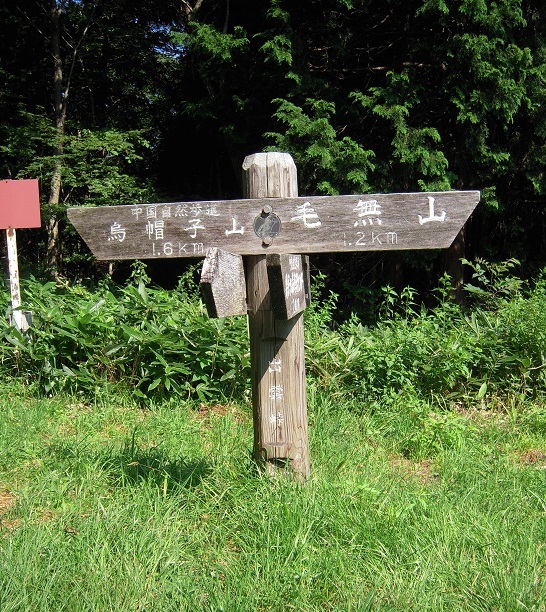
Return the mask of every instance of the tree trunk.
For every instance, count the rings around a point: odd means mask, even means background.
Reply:
[[[61,36],[61,9],[57,4],[57,0],[52,0],[50,7],[51,33],[51,50],[54,67],[53,81],[54,101],[55,139],[53,150],[55,158],[53,173],[50,184],[50,190],[48,202],[50,215],[47,225],[47,265],[53,275],[57,277],[60,255],[58,207],[60,201],[61,183],[63,159],[63,142],[65,131],[66,109],[66,98],[63,88],[63,65],[60,46]]]

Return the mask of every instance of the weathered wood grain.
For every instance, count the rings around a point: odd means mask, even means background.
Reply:
[[[272,307],[276,317],[282,319],[289,319],[305,309],[310,303],[309,289],[310,281],[309,276],[308,256],[289,254],[271,254],[266,256],[268,279],[271,297]]]
[[[261,197],[243,200],[168,203],[69,209],[68,216],[94,255],[101,260],[129,259],[147,259],[173,257],[203,257],[209,248],[216,247],[235,254],[299,253],[369,251],[448,248],[479,202],[480,191],[452,191],[445,192],[324,196],[301,198],[282,196],[277,198]],[[257,227],[268,217],[279,219],[278,231],[274,236],[264,238]],[[261,179],[255,178],[257,193],[267,193],[258,184]]]
[[[254,453],[256,460],[264,465],[269,472],[274,474],[285,469],[294,478],[303,481],[309,477],[310,465],[308,442],[303,317],[302,312],[288,319],[276,317],[272,307],[265,254],[246,256],[247,297],[249,312],[249,326],[254,427]],[[243,165],[243,181],[245,194],[256,198],[297,196],[297,174],[293,159],[287,154],[262,153],[247,157]],[[276,210],[276,200],[270,201],[271,208]]]
[[[220,318],[230,316],[247,314],[246,295],[246,287],[242,255],[235,255],[217,248],[210,248],[207,253],[203,264],[200,281],[201,292],[210,318]]]

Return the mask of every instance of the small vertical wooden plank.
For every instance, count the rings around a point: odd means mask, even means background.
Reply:
[[[265,255],[246,256],[247,296],[249,315],[249,325],[254,426],[254,454],[257,461],[265,466],[269,473],[275,474],[286,469],[291,476],[303,482],[309,477],[310,465],[308,444],[303,315],[299,313],[289,320],[283,320],[275,317],[271,304]],[[243,166],[244,195],[249,198],[280,197],[297,197],[297,173],[295,165],[290,155],[281,153],[259,153],[246,157]],[[274,241],[270,248],[274,250]]]
[[[11,298],[12,314],[12,318],[14,323],[19,330],[23,332],[28,329],[28,320],[21,308],[21,301],[19,277],[17,252],[16,231],[14,228],[8,228],[6,232],[7,251]]]
[[[304,262],[306,258],[302,255],[284,254],[272,254],[266,256],[269,286],[273,310],[276,318],[290,319],[308,306],[308,283],[306,277],[308,269]]]
[[[233,254],[215,247],[208,250],[203,265],[200,282],[201,292],[209,317],[214,318],[220,318],[230,316],[247,314],[246,295],[246,289],[242,256]]]

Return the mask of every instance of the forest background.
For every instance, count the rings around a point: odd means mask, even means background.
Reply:
[[[543,267],[545,250],[546,136],[546,8],[540,0],[414,0],[407,2],[350,0],[295,2],[278,0],[256,3],[245,0],[146,1],[140,0],[25,0],[0,6],[2,38],[0,112],[0,178],[39,178],[42,197],[43,231],[19,232],[23,267],[35,274],[52,274],[69,278],[99,279],[108,269],[98,268],[66,219],[66,207],[123,204],[141,201],[182,201],[241,197],[240,168],[245,155],[266,149],[291,152],[299,170],[300,193],[304,195],[457,189],[481,189],[483,201],[464,234],[467,257],[481,256],[493,260],[516,258],[522,262],[521,274],[530,277]],[[445,259],[434,254],[416,259],[403,254],[355,255],[353,265],[339,265],[334,255],[315,259],[317,265],[334,283],[334,288],[354,302],[375,284],[431,288],[445,269],[461,284],[460,249]],[[149,269],[154,281],[170,285],[180,273],[180,263],[161,262],[160,269]]]

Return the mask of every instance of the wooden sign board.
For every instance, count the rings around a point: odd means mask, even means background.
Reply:
[[[34,179],[26,179],[24,180],[4,180],[0,181],[0,229],[36,228],[41,226],[39,192],[38,180]]]
[[[453,191],[445,192],[280,198],[248,199],[225,201],[189,202],[74,208],[67,210],[68,216],[94,255],[101,260],[170,258],[175,257],[204,257],[209,248],[218,247],[234,254],[253,255],[272,253],[282,254],[328,252],[383,251],[417,249],[437,249],[449,247],[480,200],[480,191]]]
[[[275,316],[280,319],[290,319],[310,305],[310,285],[308,256],[289,254],[271,254],[266,256],[266,261],[271,303]]]
[[[479,202],[479,191],[364,195],[297,198],[297,169],[289,154],[270,152],[248,156],[243,163],[243,186],[248,199],[225,201],[185,202],[68,209],[68,216],[95,256],[101,260],[206,257],[202,277],[202,288],[209,312],[216,316],[236,314],[246,308],[248,315],[254,424],[254,457],[274,473],[287,467],[300,480],[308,479],[309,474],[303,317],[299,314],[309,302],[307,253],[437,249],[449,247]]]

